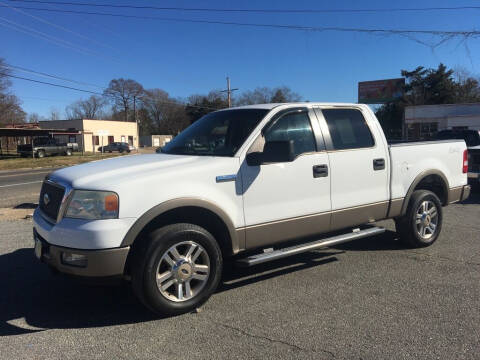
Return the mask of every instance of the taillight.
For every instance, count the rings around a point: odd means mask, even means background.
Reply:
[[[466,150],[464,150],[463,157],[463,170],[462,168],[463,173],[467,173],[468,171],[468,151]]]

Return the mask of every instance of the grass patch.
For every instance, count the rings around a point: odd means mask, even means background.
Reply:
[[[87,154],[83,155],[61,156],[52,156],[39,159],[25,158],[17,157],[0,159],[0,170],[9,170],[30,168],[49,167],[61,167],[74,165],[97,160],[105,159],[113,157],[123,156],[119,154]]]

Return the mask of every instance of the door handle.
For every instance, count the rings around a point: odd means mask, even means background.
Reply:
[[[374,159],[373,162],[373,168],[375,171],[380,170],[386,169],[385,168],[385,159],[381,158],[379,159]]]
[[[314,178],[323,177],[327,177],[328,175],[328,166],[325,164],[321,164],[323,165],[314,165],[313,168],[313,176]]]

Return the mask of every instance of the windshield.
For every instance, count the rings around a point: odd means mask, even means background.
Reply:
[[[265,109],[237,109],[235,110],[221,111],[209,113],[194,123],[182,132],[165,146],[161,152],[167,154],[190,155],[227,156],[233,156],[243,143],[248,136],[269,111]]]

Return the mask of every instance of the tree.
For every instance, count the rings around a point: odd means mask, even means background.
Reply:
[[[191,124],[205,115],[213,111],[218,110],[225,108],[228,108],[228,101],[225,94],[218,91],[212,91],[207,95],[192,95],[188,98],[186,108],[186,112],[189,117]]]
[[[103,113],[103,109],[106,103],[105,99],[99,96],[93,95],[85,100],[80,100],[73,103],[67,106],[65,110],[68,119],[97,119],[102,117]]]
[[[247,105],[265,103],[275,103],[292,102],[296,102],[301,100],[301,96],[290,89],[289,87],[284,86],[282,87],[271,88],[267,87],[258,87],[253,90],[243,92],[235,102],[236,105]]]
[[[439,64],[438,69],[427,69],[421,66],[418,67],[412,71],[401,70],[401,75],[406,78],[405,93],[403,97],[394,101],[384,104],[377,109],[376,114],[384,130],[388,137],[396,137],[400,135],[405,106],[416,105],[451,104],[459,103],[480,102],[480,87],[479,81],[465,71],[460,72],[456,75],[454,70],[448,68],[443,64]]]
[[[113,113],[118,113],[122,114],[124,121],[128,121],[130,112],[132,111],[134,102],[140,99],[144,92],[143,86],[135,80],[119,78],[111,80],[108,87],[104,92],[104,94],[107,100],[113,103]]]
[[[146,90],[144,95],[142,98],[142,106],[139,112],[139,124],[141,134],[176,134],[189,125],[189,119],[185,110],[185,106],[175,99],[170,97],[168,93],[160,89],[152,89],[150,90]]]
[[[3,58],[0,58],[0,126],[4,126],[8,124],[24,123],[26,114],[23,110],[21,106],[21,102],[19,98],[13,94],[8,91],[11,85],[11,82],[8,76],[11,72]]]
[[[34,112],[35,113],[30,113],[27,118],[27,122],[30,123],[37,123],[44,120],[39,114]]]
[[[25,122],[26,113],[22,109],[20,100],[15,95],[7,94],[0,94],[0,128],[8,124],[16,124]]]
[[[53,120],[51,121],[60,120],[61,118],[61,113],[59,109],[55,107],[52,106],[50,109],[49,114],[48,120]]]

